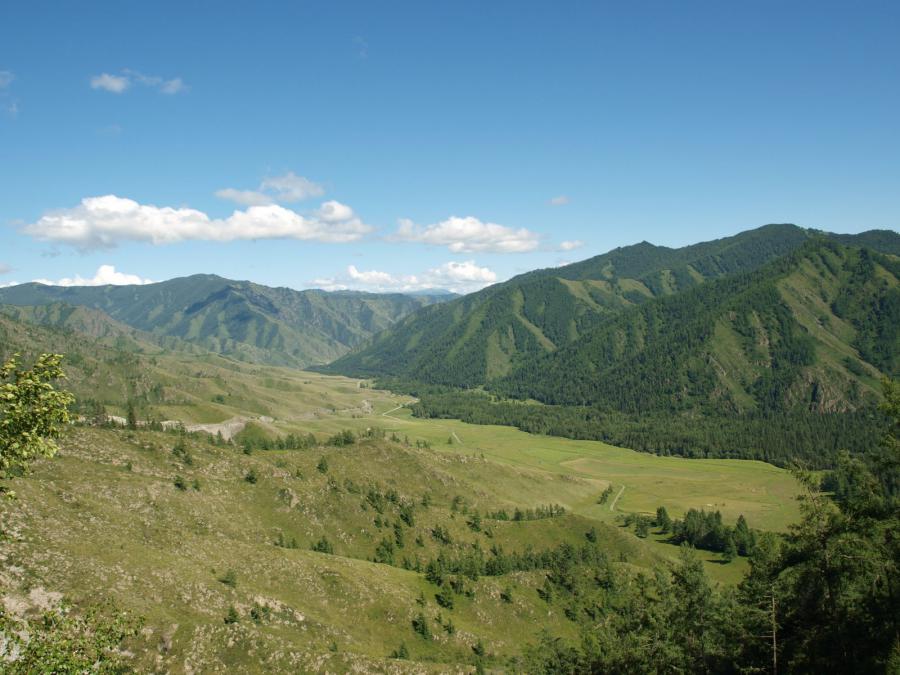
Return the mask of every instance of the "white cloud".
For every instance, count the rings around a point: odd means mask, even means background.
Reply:
[[[560,195],[554,197],[549,200],[549,204],[555,206],[561,206],[569,204],[570,200],[568,196],[564,195]]]
[[[539,247],[539,235],[524,228],[515,229],[494,223],[485,223],[474,217],[463,217],[452,216],[445,221],[423,227],[415,225],[411,220],[405,219],[401,220],[398,229],[391,238],[395,240],[418,242],[432,245],[445,246],[454,253],[491,252],[498,253],[516,253],[533,251]]]
[[[6,288],[15,286],[19,285],[20,282],[15,281],[12,281],[8,282],[0,282],[0,288]]]
[[[107,73],[94,76],[90,79],[90,86],[94,89],[100,89],[118,94],[123,93],[134,84],[144,86],[155,89],[163,94],[172,95],[188,91],[189,88],[180,77],[166,79],[159,76],[148,75],[128,69],[124,69],[121,74],[116,75]]]
[[[113,93],[120,94],[130,87],[131,83],[127,76],[119,76],[106,73],[92,77],[90,81],[90,85],[92,89],[101,89]]]
[[[171,95],[177,94],[188,90],[188,88],[181,78],[176,78],[164,81],[159,87],[160,92],[164,94]]]
[[[249,190],[240,190],[232,188],[224,188],[215,192],[215,196],[230,201],[247,206],[262,205],[271,204],[273,201],[272,197],[261,192]]]
[[[214,194],[218,197],[244,205],[255,205],[301,201],[308,198],[322,196],[325,192],[322,186],[302,176],[298,176],[292,172],[288,172],[282,175],[264,178],[257,190],[241,190],[233,188],[225,188],[219,190]]]
[[[567,240],[560,243],[558,248],[562,251],[571,251],[579,248],[583,246],[584,242],[580,240]]]
[[[15,75],[11,71],[5,70],[0,70],[0,89],[4,89],[10,85],[13,81],[15,79]]]
[[[167,244],[190,240],[219,241],[266,239],[293,239],[340,243],[357,240],[373,229],[358,218],[350,207],[334,201],[327,202],[317,211],[307,216],[274,204],[251,206],[244,211],[236,210],[226,219],[211,218],[204,212],[188,208],[159,207],[112,195],[84,198],[78,206],[50,212],[22,229],[25,233],[38,239],[68,244],[83,250],[113,247],[124,241],[149,242],[155,244]]]
[[[64,278],[54,281],[46,279],[35,279],[34,282],[46,285],[67,287],[76,286],[124,285],[142,285],[155,283],[151,280],[142,278],[137,275],[118,272],[113,265],[101,265],[92,278],[86,279],[77,274],[74,278]]]
[[[377,270],[368,270],[362,271],[353,265],[348,266],[346,274],[342,276],[312,280],[312,284],[326,290],[362,290],[374,292],[399,292],[404,293],[427,290],[444,289],[459,293],[465,293],[478,290],[497,281],[496,273],[485,267],[480,267],[473,261],[458,262],[451,261],[418,275],[397,275]]]
[[[4,263],[0,263],[0,274],[5,274],[9,273],[12,269],[10,266]]]
[[[292,202],[320,196],[324,194],[324,190],[322,186],[290,171],[280,176],[270,177],[263,180],[259,189],[264,192],[271,192],[277,201],[284,202]]]

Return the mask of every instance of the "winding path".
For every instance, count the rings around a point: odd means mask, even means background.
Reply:
[[[408,420],[397,418],[389,414],[402,408],[410,403],[416,402],[414,398],[406,403],[401,404],[385,412],[381,413],[381,416],[394,420],[401,423],[409,423]]]
[[[622,495],[623,494],[625,489],[625,485],[623,485],[611,504],[610,505],[610,511],[614,511],[617,503],[619,499]]]

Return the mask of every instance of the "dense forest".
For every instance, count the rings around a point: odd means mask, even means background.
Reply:
[[[548,635],[529,652],[529,670],[546,673],[616,672],[740,672],[857,673],[896,672],[900,665],[900,568],[900,438],[900,387],[888,382],[883,410],[890,423],[882,442],[856,458],[843,454],[830,478],[836,490],[832,499],[821,493],[810,475],[801,475],[809,490],[803,503],[803,518],[784,539],[768,534],[754,538],[749,573],[734,592],[714,591],[697,560],[685,547],[680,564],[668,572],[627,578],[613,574],[602,564],[585,568],[558,566],[548,575],[548,582],[582,619],[583,637],[580,644],[567,644]],[[714,536],[719,524],[714,515],[695,512],[674,528],[684,540]]]
[[[510,425],[527,432],[585,440],[596,440],[644,452],[693,458],[731,458],[763,460],[779,466],[801,463],[813,468],[831,466],[840,450],[863,452],[877,441],[886,424],[883,414],[876,409],[855,412],[822,414],[765,412],[726,416],[656,413],[637,415],[583,406],[544,405],[497,399],[485,393],[456,391],[438,391],[426,388],[417,402],[410,406],[414,415],[422,417],[460,419],[469,423]],[[423,388],[395,382],[389,386],[421,393]]]

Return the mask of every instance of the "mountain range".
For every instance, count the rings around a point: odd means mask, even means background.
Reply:
[[[124,326],[142,331],[144,339],[152,339],[168,347],[190,344],[197,348],[253,362],[300,367],[331,361],[419,308],[456,297],[445,292],[414,295],[312,290],[298,291],[287,288],[274,288],[246,281],[235,281],[212,275],[200,274],[147,285],[80,287],[60,287],[31,283],[0,289],[0,304],[28,306],[66,305],[100,310],[117,324],[113,327],[94,314],[89,321],[89,332],[119,330]],[[63,309],[31,311],[30,320],[59,327],[73,320],[76,331],[86,327],[84,314]]]
[[[880,377],[897,375],[900,365],[900,235],[886,229],[842,236],[785,224],[766,226],[723,239],[672,249],[643,242],[566,266],[532,271],[463,297],[442,293],[409,295],[290,290],[203,274],[141,286],[55,287],[34,283],[0,289],[6,317],[73,331],[139,351],[149,344],[181,351],[208,351],[250,362],[316,369],[331,373],[461,389],[483,388],[503,397],[566,406],[590,406],[630,414],[692,411],[721,414],[803,411],[842,412],[863,409],[878,399]]]
[[[370,344],[351,352],[323,369],[328,372],[464,388],[484,387],[504,396],[568,405],[593,405],[631,413],[655,410],[713,409],[722,412],[804,409],[839,411],[855,409],[877,396],[879,377],[898,374],[900,311],[900,234],[879,229],[855,235],[838,235],[787,225],[770,225],[722,239],[674,249],[643,242],[563,267],[534,271],[452,301],[420,309],[376,336]]]

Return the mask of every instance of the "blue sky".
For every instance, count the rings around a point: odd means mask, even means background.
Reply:
[[[898,227],[900,208],[900,3],[801,2],[705,3],[430,2],[72,3],[9,0],[0,7],[0,285],[37,279],[81,281],[171,278],[201,271],[298,288],[314,286],[409,290],[434,285],[466,291],[529,269],[577,260],[640,240],[673,246],[719,237],[774,221],[845,232]]]

